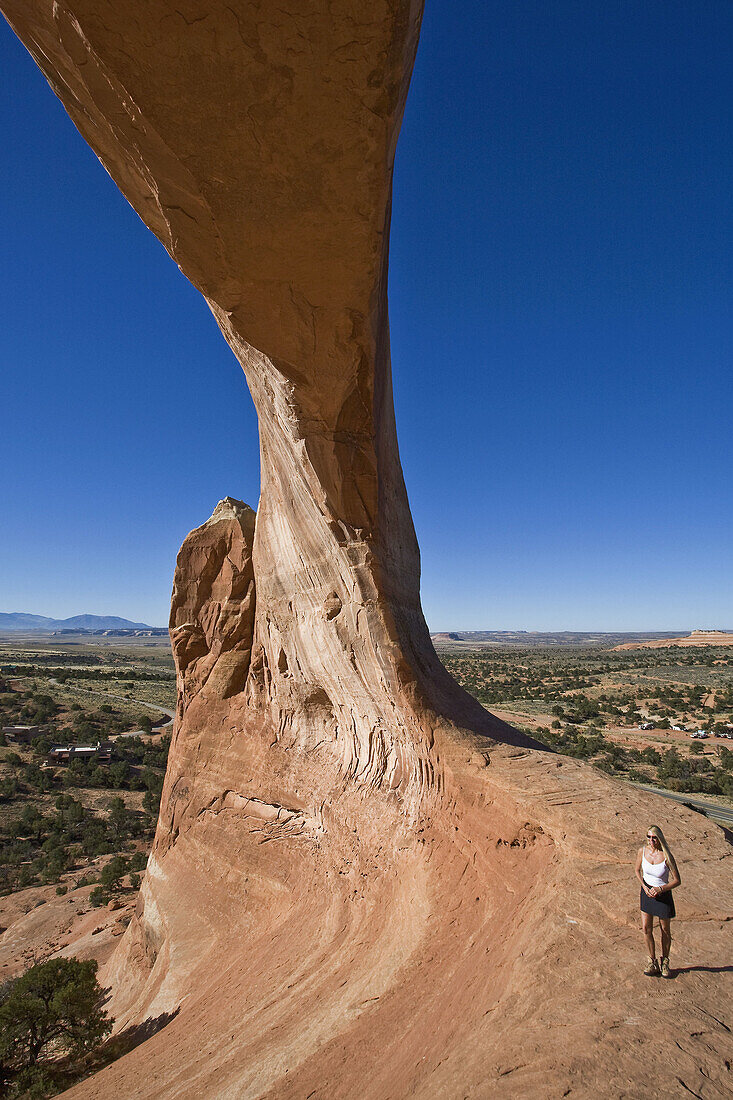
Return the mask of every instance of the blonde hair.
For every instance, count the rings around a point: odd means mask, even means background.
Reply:
[[[680,877],[676,862],[662,831],[660,827],[652,824],[647,831],[647,833],[655,836],[659,842],[666,860],[667,864],[677,877]]]

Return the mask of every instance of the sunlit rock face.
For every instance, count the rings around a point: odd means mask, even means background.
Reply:
[[[185,540],[176,565],[170,631],[178,670],[178,711],[155,842],[134,919],[105,974],[118,1029],[152,1020],[167,1027],[73,1093],[80,1097],[421,1097],[606,1095],[669,1095],[680,1088],[711,1098],[725,1087],[724,973],[694,973],[653,999],[639,964],[643,955],[631,863],[650,814],[665,828],[682,864],[688,900],[679,948],[714,965],[724,957],[725,916],[732,910],[728,848],[715,827],[570,761],[554,757],[485,712],[452,681],[434,655],[419,602],[419,558],[396,445],[386,302],[392,166],[421,17],[421,3],[406,0],[221,3],[216,0],[1,0],[8,18],[118,186],[208,303],[245,374],[259,417],[262,483],[257,511],[229,497]],[[656,1042],[638,1048],[648,1016]]]
[[[251,660],[255,611],[255,593],[252,557],[256,513],[242,502],[227,498],[218,504],[211,518],[187,537],[179,554],[175,573],[170,620],[170,635],[178,678],[179,718],[183,716],[190,700],[201,691],[209,698],[227,698],[244,691]]]

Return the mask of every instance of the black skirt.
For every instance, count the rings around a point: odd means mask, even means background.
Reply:
[[[672,891],[666,891],[657,897],[649,897],[641,888],[640,895],[640,905],[641,911],[651,915],[665,919],[672,918],[676,916],[675,906]]]

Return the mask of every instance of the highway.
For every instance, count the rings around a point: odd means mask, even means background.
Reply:
[[[733,807],[725,807],[712,802],[702,801],[693,794],[677,793],[636,783],[632,784],[643,790],[652,792],[661,796],[694,808],[705,814],[706,816],[723,824],[733,826]]]

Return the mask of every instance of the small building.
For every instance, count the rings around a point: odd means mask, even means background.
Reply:
[[[7,741],[14,743],[28,743],[34,738],[39,736],[47,730],[41,726],[16,725],[10,726],[2,727],[2,732],[5,736]]]
[[[99,742],[94,746],[77,746],[73,745],[61,746],[53,746],[49,752],[47,760],[51,764],[68,764],[72,759],[93,760],[100,763],[108,763],[112,756],[112,745],[110,741]]]
[[[47,759],[49,763],[67,763],[74,751],[74,746],[53,746],[49,751]]]
[[[88,759],[92,759],[96,757],[98,753],[98,750],[96,746],[79,746],[72,749],[72,756],[75,758]]]

